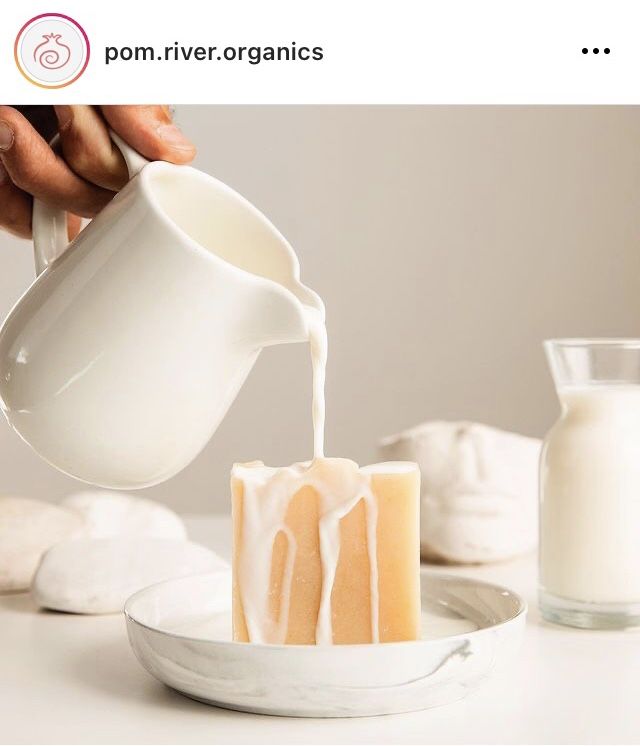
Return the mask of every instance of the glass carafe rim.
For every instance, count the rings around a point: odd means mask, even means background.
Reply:
[[[601,391],[603,386],[640,386],[640,338],[598,338],[563,338],[544,340],[544,350],[556,390],[572,387],[598,387]]]
[[[630,337],[592,337],[590,338],[569,337],[565,338],[550,338],[543,341],[544,347],[549,349],[556,348],[565,347],[569,348],[574,347],[607,347],[605,348],[618,347],[624,349],[640,349],[640,338]]]

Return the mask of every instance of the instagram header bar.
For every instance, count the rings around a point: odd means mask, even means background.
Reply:
[[[637,103],[640,96],[635,78],[640,52],[635,36],[640,24],[640,5],[633,0],[543,0],[520,2],[509,0],[398,0],[391,2],[355,0],[233,0],[136,3],[113,0],[106,7],[79,0],[66,0],[51,13],[43,12],[41,4],[29,2],[7,6],[0,31],[0,72],[6,99],[14,103],[80,102],[93,101],[128,103],[167,101],[178,103],[582,103]]]

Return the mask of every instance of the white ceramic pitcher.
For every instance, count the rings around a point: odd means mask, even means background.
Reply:
[[[82,480],[107,487],[132,489],[149,486],[169,478],[191,462],[212,436],[264,345],[305,341],[309,336],[305,305],[324,311],[319,297],[299,282],[299,263],[290,245],[264,215],[231,188],[201,171],[164,162],[147,162],[113,134],[127,162],[131,180],[67,248],[65,216],[36,203],[33,228],[38,277],[10,313],[0,330],[0,403],[11,425],[34,450],[54,467]]]

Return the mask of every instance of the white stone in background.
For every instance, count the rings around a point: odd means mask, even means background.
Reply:
[[[33,575],[43,553],[50,547],[58,542],[76,535],[83,529],[83,517],[75,511],[42,501],[27,498],[10,496],[0,496],[0,592],[24,591],[30,587]]]
[[[421,548],[423,557],[452,563],[483,563],[503,560],[532,551],[537,543],[538,465],[541,447],[541,440],[501,430],[477,423],[432,421],[383,440],[380,448],[383,459],[416,461],[421,469]]]
[[[201,545],[181,540],[137,537],[119,537],[96,539],[77,539],[60,543],[50,549],[43,557],[33,582],[32,593],[39,606],[60,611],[84,614],[102,614],[121,612],[127,598],[136,591],[163,580],[220,569],[229,566],[221,558]]]
[[[120,492],[101,490],[88,490],[69,495],[61,501],[61,505],[77,510],[85,517],[85,536],[92,538],[106,538],[120,536],[143,536],[172,539],[184,539],[187,535],[186,529],[180,517],[166,506],[152,500]]]

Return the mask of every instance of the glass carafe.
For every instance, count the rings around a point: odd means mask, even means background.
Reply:
[[[549,621],[587,628],[619,628],[640,625],[640,339],[562,339],[545,341],[545,349],[561,407],[561,415],[547,435],[542,453],[540,475],[540,534],[539,601],[542,614]]]

